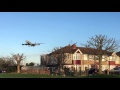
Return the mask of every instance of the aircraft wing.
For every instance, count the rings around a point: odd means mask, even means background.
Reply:
[[[40,45],[41,44],[45,44],[43,43],[35,43]]]

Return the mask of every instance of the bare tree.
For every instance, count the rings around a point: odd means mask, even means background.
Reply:
[[[2,65],[5,64],[5,60],[2,58],[0,58],[0,67],[4,66]]]
[[[16,64],[16,63],[13,58],[14,57],[12,57],[6,56],[8,57],[3,57],[3,58],[8,66],[15,66]]]
[[[63,69],[63,65],[66,63],[67,59],[66,59],[68,55],[66,54],[65,49],[65,48],[60,47],[56,47],[55,49],[54,47],[52,54],[51,52],[51,56],[55,59],[54,60],[58,66],[59,68]]]
[[[0,64],[1,68],[3,66],[15,66],[16,64],[13,59],[12,57],[1,57],[0,60]]]
[[[15,61],[16,59],[17,65],[17,73],[20,73],[20,62],[26,58],[22,53],[20,56],[19,52],[18,54],[12,54],[12,55],[14,59]]]
[[[102,56],[105,54],[109,54],[109,52],[112,52],[118,49],[119,47],[118,41],[113,38],[109,38],[105,35],[100,35],[102,34],[98,35],[94,35],[96,36],[94,37],[89,38],[88,42],[87,40],[87,44],[85,44],[86,47],[95,49],[94,53],[95,52],[97,54],[99,62],[99,74],[103,73],[102,72]]]

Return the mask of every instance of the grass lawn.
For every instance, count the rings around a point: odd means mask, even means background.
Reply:
[[[65,76],[67,77],[61,76],[51,75],[47,75],[33,74],[19,74],[5,73],[0,73],[0,78],[120,78],[120,75],[99,75],[85,76]]]
[[[65,76],[67,77],[61,76],[52,75],[48,75],[34,74],[19,74],[15,73],[17,74],[13,73],[15,74],[9,73],[0,73],[0,78],[75,78],[72,76]]]
[[[99,75],[100,74],[97,75],[87,76],[84,78],[120,78],[120,75],[109,75],[103,74]]]

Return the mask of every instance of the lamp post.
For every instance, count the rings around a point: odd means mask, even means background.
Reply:
[[[110,70],[110,59],[109,61],[109,72]]]
[[[110,67],[110,62],[109,58],[111,57],[106,56],[108,57],[107,60],[107,64],[108,68],[107,71],[107,75],[109,75],[110,71],[109,73]]]

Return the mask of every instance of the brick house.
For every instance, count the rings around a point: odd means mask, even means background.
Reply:
[[[92,66],[93,64],[98,66],[99,68],[99,62],[97,58],[97,56],[99,53],[99,51],[95,49],[91,48],[79,47],[76,46],[76,44],[72,44],[74,45],[70,45],[60,48],[64,50],[64,54],[68,55],[67,56],[65,59],[64,67],[65,66],[69,68],[73,67],[78,71],[79,71],[81,67],[82,72],[83,70],[84,72],[85,68],[91,68],[91,64]],[[106,52],[102,57],[102,68],[103,72],[104,70],[109,68],[110,69],[114,68],[115,67],[120,65],[120,52],[114,53],[116,52]],[[57,62],[56,57],[55,59],[52,55],[54,52],[44,55],[41,55],[40,62],[41,60],[41,65],[57,65]]]

